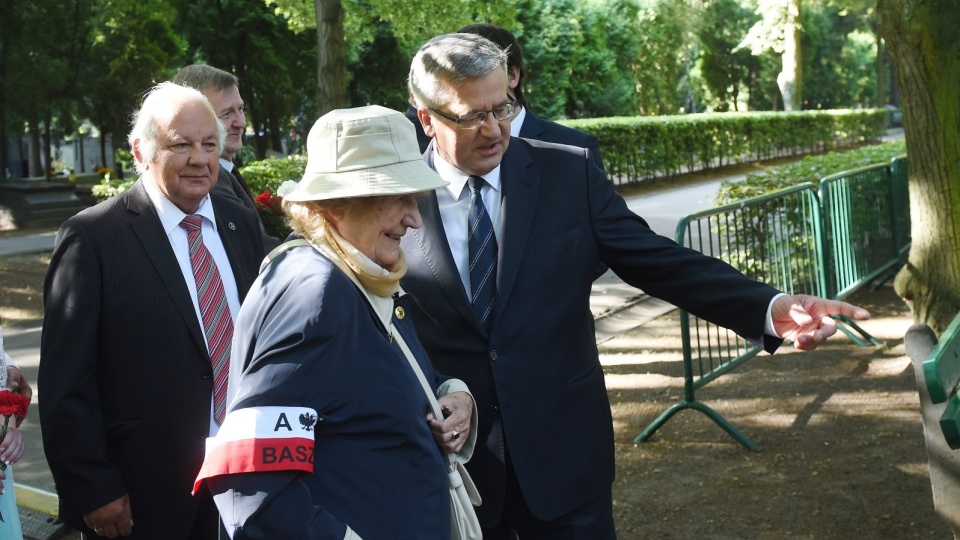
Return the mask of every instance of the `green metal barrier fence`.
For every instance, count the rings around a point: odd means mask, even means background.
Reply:
[[[768,283],[790,294],[808,294],[838,299],[898,268],[910,249],[910,222],[907,181],[908,161],[904,157],[894,159],[890,164],[867,167],[830,176],[821,180],[819,188],[809,183],[686,216],[677,224],[677,243],[727,262],[751,278]],[[730,331],[680,310],[684,363],[684,397],[664,411],[635,438],[634,442],[646,441],[674,414],[688,408],[701,411],[748,449],[755,451],[760,447],[711,408],[696,399],[697,390],[757,354],[761,348]],[[883,344],[846,317],[837,317],[839,329],[860,346]]]
[[[677,226],[677,242],[706,254],[722,259],[753,279],[768,283],[788,293],[824,295],[820,208],[815,186],[808,183],[766,195],[708,210],[684,217]],[[762,348],[725,329],[680,310],[683,345],[685,384],[684,398],[663,412],[636,437],[635,442],[645,441],[672,416],[683,409],[691,408],[703,412],[744,446],[753,451],[760,450],[757,445],[710,407],[696,399],[696,390],[757,354]]]
[[[909,212],[907,187],[906,158],[897,158],[888,165],[876,165],[843,172],[823,178],[820,182],[819,191],[824,222],[826,274],[827,293],[830,298],[843,299],[856,290],[872,282],[884,281],[899,269],[909,249]],[[868,343],[882,345],[881,341],[870,335],[848,318],[838,316],[840,330],[857,343],[864,346]],[[848,329],[853,328],[863,339]]]

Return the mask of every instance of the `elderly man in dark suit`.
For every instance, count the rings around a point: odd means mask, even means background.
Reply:
[[[209,491],[193,498],[189,493],[204,456],[205,439],[216,432],[223,416],[233,319],[264,255],[257,214],[235,200],[209,194],[218,176],[218,160],[226,133],[209,102],[198,90],[164,82],[146,95],[129,137],[140,178],[127,192],[76,215],[60,227],[45,284],[45,309],[38,384],[44,391],[40,411],[44,449],[60,498],[60,518],[88,538],[127,536],[138,539],[217,539],[220,521]]]
[[[586,149],[509,137],[509,123],[518,106],[509,92],[506,54],[492,42],[474,34],[451,34],[432,39],[419,50],[412,63],[409,82],[425,132],[434,138],[424,158],[450,184],[418,200],[424,226],[401,239],[409,270],[401,285],[418,299],[417,332],[437,370],[465,381],[473,392],[479,417],[477,448],[468,468],[484,501],[478,512],[485,538],[559,539],[564,538],[615,539],[611,492],[615,469],[612,420],[588,300],[597,263],[607,263],[625,282],[758,342],[772,352],[786,338],[802,349],[812,349],[837,330],[830,313],[865,319],[870,313],[849,304],[802,295],[791,296],[749,279],[721,261],[684,248],[652,232],[643,219],[631,213]]]

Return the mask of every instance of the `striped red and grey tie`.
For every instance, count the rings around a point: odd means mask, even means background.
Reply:
[[[220,275],[215,262],[203,243],[201,231],[201,216],[187,215],[179,225],[187,230],[191,265],[196,283],[197,293],[205,335],[214,375],[214,416],[218,424],[223,422],[225,414],[227,384],[233,328],[232,318]]]

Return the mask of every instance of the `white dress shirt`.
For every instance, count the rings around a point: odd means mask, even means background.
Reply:
[[[235,165],[232,161],[228,160],[221,156],[218,160],[220,168],[221,168],[232,174],[234,174]]]
[[[526,115],[526,111],[525,107],[518,105],[519,109],[515,116],[511,119],[510,126],[510,133],[511,137],[518,137],[522,127]]]
[[[436,151],[434,157],[434,165],[437,172],[450,185],[436,189],[437,198],[442,222],[455,264],[468,297],[471,289],[469,273],[468,235],[467,226],[470,203],[469,188],[467,184],[469,176],[444,160]],[[499,247],[501,236],[501,190],[500,167],[498,167],[483,177],[486,183],[481,190],[481,197],[491,220]]]
[[[203,318],[200,310],[195,279],[190,260],[189,244],[187,231],[180,224],[186,214],[168,199],[151,180],[145,179],[143,184],[152,203],[156,209],[162,225],[176,257],[189,292],[197,318],[203,329]],[[201,233],[204,245],[211,255],[219,272],[230,311],[231,319],[235,322],[240,305],[236,282],[229,259],[218,233],[213,207],[208,193],[194,214],[201,217]],[[214,436],[219,427],[213,417],[213,396],[211,393],[210,426],[210,435]]]

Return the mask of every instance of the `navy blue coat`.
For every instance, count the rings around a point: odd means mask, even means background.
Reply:
[[[295,247],[279,254],[253,284],[238,315],[233,346],[228,411],[257,406],[297,406],[313,408],[317,413],[313,475],[289,471],[245,473],[214,477],[208,481],[226,527],[233,531],[233,538],[342,539],[347,525],[365,540],[449,538],[450,530],[450,497],[446,463],[425,419],[430,403],[397,343],[390,341],[383,326],[358,288],[338,267],[312,247]],[[395,302],[406,310],[402,319],[395,308],[392,321],[416,357],[434,392],[440,382],[415,334],[405,296]]]

